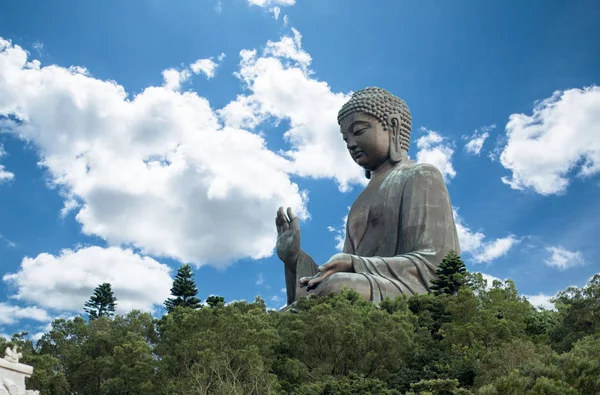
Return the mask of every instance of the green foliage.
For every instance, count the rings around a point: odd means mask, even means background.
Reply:
[[[518,293],[513,281],[499,282],[487,288],[481,275],[470,275],[470,285],[461,287],[456,294],[422,295],[385,300],[378,306],[362,300],[357,293],[348,291],[336,296],[300,300],[295,309],[284,313],[268,310],[263,299],[225,304],[222,298],[214,297],[206,303],[213,308],[192,309],[181,304],[159,319],[134,310],[125,316],[101,317],[87,322],[82,317],[54,320],[51,330],[34,345],[26,332],[15,334],[9,342],[0,339],[0,347],[17,345],[24,355],[23,362],[33,365],[35,370],[27,385],[46,394],[102,395],[125,394],[191,395],[196,394],[358,394],[455,395],[482,394],[567,395],[600,393],[600,335],[597,319],[599,277],[595,277],[582,289],[569,289],[557,295],[557,311],[535,309]]]
[[[115,314],[116,302],[117,300],[114,295],[110,283],[103,283],[94,289],[94,293],[86,303],[84,310],[88,315],[90,320],[94,320],[101,317],[111,317]]]
[[[436,395],[466,395],[471,394],[471,391],[459,387],[459,381],[455,379],[436,379],[432,380],[422,380],[416,383],[410,384],[411,391],[406,394],[409,395],[423,395],[427,394]]]
[[[442,261],[438,267],[437,272],[438,279],[432,280],[432,284],[431,288],[434,294],[437,295],[443,294],[452,295],[456,294],[458,291],[466,282],[467,269],[460,257],[455,251],[451,250]]]
[[[209,307],[214,308],[218,306],[219,304],[223,304],[225,303],[225,299],[223,298],[224,297],[211,295],[207,298],[206,303]]]
[[[560,352],[570,350],[572,346],[577,340],[600,331],[600,274],[596,274],[584,288],[570,287],[566,290],[559,292],[553,300],[560,314],[561,320],[553,329],[550,336],[556,350]]]
[[[401,395],[399,391],[393,389],[389,389],[383,381],[372,378],[366,378],[351,374],[340,379],[331,378],[323,382],[319,383],[304,384],[294,391],[294,395],[383,395]]]
[[[171,289],[171,293],[173,297],[166,300],[164,305],[168,313],[172,312],[177,306],[181,306],[194,309],[197,309],[201,307],[201,300],[196,297],[198,290],[193,277],[193,273],[190,264],[184,264],[179,268]]]

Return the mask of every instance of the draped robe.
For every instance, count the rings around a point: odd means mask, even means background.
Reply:
[[[348,288],[370,289],[370,300],[377,304],[386,297],[393,298],[401,294],[420,294],[430,292],[431,280],[437,278],[437,267],[450,250],[461,253],[449,195],[441,173],[436,167],[426,164],[415,164],[411,161],[404,161],[396,164],[379,185],[368,185],[351,207],[348,217],[345,242],[343,252],[352,255],[353,273],[334,273],[322,283],[341,274]],[[302,277],[318,274],[317,266],[309,255],[301,250],[296,267],[296,273],[286,269],[288,304],[292,303],[300,296],[311,293],[301,289],[297,281]],[[318,286],[313,293],[320,294]]]

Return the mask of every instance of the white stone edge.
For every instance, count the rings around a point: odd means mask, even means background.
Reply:
[[[27,375],[28,377],[32,375],[33,373],[33,367],[25,364],[17,363],[10,362],[4,359],[0,359],[0,367],[1,367]]]

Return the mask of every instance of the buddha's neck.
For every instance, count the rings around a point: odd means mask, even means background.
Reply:
[[[371,172],[371,179],[378,179],[383,176],[387,175],[397,164],[408,161],[408,156],[406,151],[401,151],[400,156],[400,161],[396,161],[392,162],[390,158],[389,158],[376,169]]]
[[[391,169],[393,168],[395,164],[389,159],[388,159],[383,163],[376,169],[372,171],[371,172],[371,180],[378,179],[384,175],[388,174]]]

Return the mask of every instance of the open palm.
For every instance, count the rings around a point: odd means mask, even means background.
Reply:
[[[276,245],[277,256],[286,264],[292,264],[296,262],[300,251],[300,231],[298,219],[293,213],[290,207],[287,208],[287,216],[282,206],[280,207],[277,213],[276,222],[277,231],[278,235]]]

